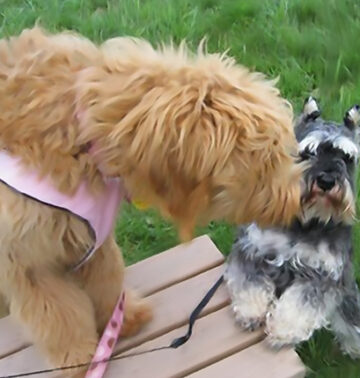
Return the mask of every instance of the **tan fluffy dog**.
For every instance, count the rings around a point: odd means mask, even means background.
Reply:
[[[292,128],[292,113],[287,103],[279,97],[278,90],[260,74],[250,72],[225,56],[203,53],[201,48],[194,57],[182,45],[178,50],[171,47],[156,51],[147,42],[125,38],[115,38],[98,47],[85,39],[68,34],[48,35],[38,28],[22,32],[21,36],[0,41],[0,147],[21,158],[24,164],[38,170],[41,175],[50,175],[54,184],[60,191],[71,195],[83,180],[87,180],[92,191],[102,191],[103,175],[122,177],[129,192],[157,207],[177,224],[183,241],[190,239],[195,224],[221,218],[240,223],[255,221],[262,226],[278,223],[288,223],[298,209],[300,194],[300,172],[291,155],[297,149]],[[98,337],[110,315],[123,284],[124,263],[113,236],[99,249],[92,260],[76,273],[68,272],[67,267],[77,262],[91,242],[91,235],[86,225],[73,216],[15,193],[2,183],[0,189],[0,291],[6,296],[12,314],[26,326],[35,341],[47,354],[52,364],[57,366],[80,363],[90,360],[98,341]],[[151,317],[147,304],[128,294],[123,335],[131,334]],[[95,142],[97,151],[95,157],[89,153],[88,145]]]

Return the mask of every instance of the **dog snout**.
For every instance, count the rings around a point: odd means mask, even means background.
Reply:
[[[333,176],[324,172],[322,172],[317,176],[316,181],[318,187],[325,192],[325,191],[329,191],[335,186],[336,180]]]

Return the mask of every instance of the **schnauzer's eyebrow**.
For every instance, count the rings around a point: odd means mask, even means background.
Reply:
[[[322,135],[324,134],[318,131],[314,131],[309,134],[299,143],[299,151],[302,152],[306,149],[310,152],[312,153],[316,153],[316,151],[319,145],[323,139]]]
[[[358,148],[354,142],[348,138],[344,136],[339,136],[332,141],[334,148],[337,148],[341,150],[346,154],[352,157],[356,157],[360,154]]]
[[[339,135],[331,135],[331,134],[318,131],[315,131],[308,134],[299,144],[299,151],[302,152],[305,150],[315,154],[319,145],[324,142],[328,142],[332,143],[333,147],[342,150],[346,154],[352,157],[358,158],[359,154],[359,150],[356,144],[352,140],[345,136]]]

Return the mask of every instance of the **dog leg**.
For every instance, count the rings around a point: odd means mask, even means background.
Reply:
[[[148,322],[152,319],[152,312],[151,308],[149,304],[146,300],[140,298],[134,291],[130,290],[126,290],[125,305],[124,324],[121,332],[121,336],[127,337],[132,335],[138,332],[142,326]]]
[[[228,280],[228,286],[232,302],[232,309],[235,315],[236,322],[244,329],[251,331],[255,330],[264,324],[267,311],[273,299],[273,290],[271,285],[266,285],[266,283],[249,283],[241,288],[235,284],[235,285]]]
[[[30,333],[34,341],[47,356],[51,365],[56,367],[81,364],[90,361],[98,343],[93,305],[86,293],[70,280],[47,270],[35,270],[28,268],[23,272],[18,265],[12,279],[8,284],[11,296],[10,307],[10,313],[24,325]],[[69,370],[69,376],[80,374],[78,370]]]
[[[83,282],[84,288],[92,300],[95,308],[96,319],[98,331],[102,333],[113,312],[116,303],[123,289],[124,273],[124,263],[121,251],[112,236],[97,250],[94,256],[77,274]],[[122,336],[128,336],[137,332],[143,325],[151,319],[151,309],[147,301],[139,298],[130,290],[126,290],[125,295],[125,305],[124,324],[122,330]]]
[[[315,330],[325,327],[328,323],[331,314],[335,309],[337,301],[337,292],[332,289],[324,291],[313,282],[296,282],[286,290],[277,302],[275,302],[274,307],[267,316],[266,323],[267,342],[274,347],[281,347],[285,345],[294,345],[298,343],[309,339]]]
[[[255,260],[248,260],[240,253],[234,252],[235,254],[230,256],[224,276],[232,302],[232,307],[237,323],[243,328],[251,331],[263,325],[265,321],[266,314],[274,298],[275,287],[271,280],[262,273],[260,269],[257,269]]]
[[[354,358],[360,358],[360,294],[355,282],[352,290],[347,292],[343,297],[340,305],[336,309],[331,319],[331,328],[340,344],[342,351]]]

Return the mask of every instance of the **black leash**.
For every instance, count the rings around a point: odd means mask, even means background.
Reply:
[[[204,309],[211,299],[223,281],[223,274],[209,290],[200,302],[195,308],[192,312],[189,318],[189,324],[187,333],[183,336],[180,337],[173,340],[170,345],[151,349],[144,351],[137,352],[115,356],[100,361],[84,363],[76,365],[67,366],[23,373],[11,375],[4,376],[0,376],[0,378],[17,378],[30,376],[40,374],[50,373],[60,371],[73,369],[86,367],[95,364],[123,359],[137,356],[168,349],[176,349],[185,344],[189,340],[192,335],[193,328],[196,321],[202,310]]]
[[[223,278],[223,274],[210,289],[206,294],[204,297],[196,307],[191,314],[189,318],[189,325],[187,333],[183,336],[176,339],[170,344],[169,348],[173,348],[175,349],[184,344],[189,340],[192,334],[192,332],[194,324],[202,310],[203,310],[215,293],[223,281],[224,277]]]

